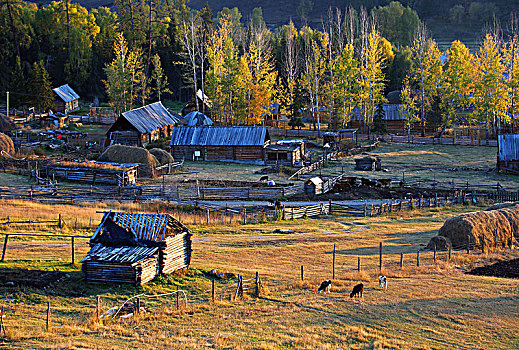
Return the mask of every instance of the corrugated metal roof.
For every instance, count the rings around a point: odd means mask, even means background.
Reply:
[[[82,263],[90,261],[102,261],[106,262],[129,263],[129,264],[138,262],[158,254],[159,248],[157,247],[135,246],[109,247],[99,243],[93,246],[87,254],[81,261]]]
[[[503,134],[498,136],[498,142],[499,148],[498,152],[499,160],[504,161],[515,161],[519,160],[519,134]]]
[[[140,133],[145,134],[149,133],[154,130],[178,123],[179,119],[175,117],[164,107],[160,101],[136,109],[124,112],[120,118],[124,118],[137,129]]]
[[[214,124],[214,123],[209,117],[202,113],[198,111],[193,111],[184,116],[187,121],[187,126],[210,126]]]
[[[161,242],[169,235],[188,231],[188,229],[177,220],[168,214],[142,214],[136,213],[114,212],[105,212],[103,219],[91,239],[92,241],[101,233],[107,218],[110,217],[113,221],[115,223],[123,228],[134,232],[139,241],[152,241]]]
[[[74,100],[78,99],[81,97],[67,84],[66,84],[59,87],[53,89],[54,92],[65,102],[70,102]]]
[[[229,127],[180,127],[174,128],[170,145],[173,146],[264,146],[266,141],[271,139],[266,127],[244,126],[231,126]]]

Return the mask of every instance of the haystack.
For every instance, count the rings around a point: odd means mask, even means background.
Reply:
[[[434,250],[436,246],[436,251],[448,251],[450,247],[451,248],[452,248],[452,244],[449,238],[447,237],[441,236],[438,236],[431,238],[428,244],[425,248],[425,249],[430,250]]]
[[[471,246],[480,247],[484,236],[485,242],[485,247],[494,247],[497,239],[497,246],[502,247],[506,246],[513,234],[517,236],[519,225],[519,206],[510,207],[510,208],[495,210],[474,212],[460,215],[447,220],[440,229],[438,235],[446,237],[451,240],[453,247],[462,247],[466,246],[468,237],[470,237]]]
[[[0,133],[0,151],[3,151],[9,154],[10,155],[14,155],[15,151],[14,145],[12,139],[8,136],[2,133]]]
[[[174,162],[174,159],[172,155],[166,151],[162,149],[158,148],[154,148],[149,150],[149,151],[152,155],[156,157],[156,158],[160,164],[160,165],[164,165],[169,164]]]
[[[5,133],[9,132],[16,129],[17,127],[13,120],[9,118],[4,114],[0,113],[0,132]]]
[[[159,163],[157,159],[147,150],[143,148],[123,145],[112,145],[104,150],[102,154],[99,156],[98,161],[124,163],[140,163],[138,171],[138,177],[153,177],[155,169]]]

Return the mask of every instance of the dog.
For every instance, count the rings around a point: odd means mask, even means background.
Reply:
[[[382,286],[386,291],[387,289],[387,280],[386,276],[380,276],[378,277],[379,281],[379,286]]]
[[[362,283],[358,283],[360,284],[355,285],[351,293],[350,294],[350,298],[352,298],[357,295],[362,298],[362,294],[363,294],[364,287]]]
[[[323,281],[318,289],[318,293],[321,293],[323,291],[326,293],[330,293],[331,285],[332,281],[330,280],[326,280],[324,281]]]

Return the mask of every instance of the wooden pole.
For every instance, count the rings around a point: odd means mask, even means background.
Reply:
[[[2,252],[2,256],[0,261],[3,262],[4,262],[5,255],[6,251],[6,248],[8,243],[8,239],[9,235],[5,235],[5,238],[3,247]]]
[[[362,271],[361,270],[361,259],[362,258],[358,257],[358,272]]]
[[[450,262],[451,258],[452,245],[449,245],[448,250],[448,259]]]
[[[302,264],[300,268],[300,273],[301,281],[305,280],[304,279],[304,267]]]
[[[61,230],[62,226],[62,220],[61,213],[59,213],[58,220],[58,226]]]
[[[335,260],[336,250],[336,246],[334,243],[333,252],[332,269],[332,280],[336,279],[335,278]]]
[[[96,320],[99,321],[100,307],[100,297],[98,294],[96,297]]]
[[[485,234],[483,234],[482,237],[481,245],[481,249],[483,254],[485,253]]]
[[[256,271],[256,275],[255,282],[256,292],[255,290],[256,297],[259,297],[260,293],[259,283],[260,283],[259,277],[259,273],[260,272]]]
[[[138,297],[136,298],[135,307],[135,314],[139,314],[140,312],[140,307],[141,305],[140,301],[140,297]]]
[[[176,309],[179,310],[179,287],[177,284],[176,289]]]
[[[419,252],[421,251],[417,250],[417,267],[421,266],[420,265],[419,260],[420,262],[420,257]]]
[[[207,223],[208,226],[210,222],[210,212],[208,208],[206,211]]]
[[[215,301],[215,281],[216,280],[212,279],[212,283],[211,296],[211,300],[213,304]]]
[[[403,252],[401,252],[400,259],[400,269],[404,268],[403,267]]]
[[[2,331],[5,338],[6,335],[5,328],[3,321],[4,315],[4,306],[1,307],[0,318],[0,331]]]
[[[50,301],[47,302],[46,320],[46,329],[47,333],[49,331],[50,317]]]
[[[379,247],[379,270],[381,273],[382,267],[382,242],[380,242]]]
[[[74,237],[71,237],[71,253],[72,263],[74,266],[75,262],[75,246]]]
[[[434,252],[433,259],[436,264],[436,256],[437,248],[435,243],[434,245]]]

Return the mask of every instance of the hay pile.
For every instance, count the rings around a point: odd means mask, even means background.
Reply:
[[[143,148],[130,146],[118,145],[112,145],[104,150],[102,154],[99,156],[98,161],[124,163],[140,163],[138,171],[138,177],[154,177],[155,169],[159,163],[155,157],[147,150]]]
[[[14,155],[15,151],[14,145],[12,139],[8,136],[2,133],[0,133],[0,151],[3,151],[9,154],[10,155]]]
[[[17,127],[15,123],[9,118],[4,114],[1,114],[0,112],[0,132],[5,133],[9,132],[16,129]]]
[[[430,250],[434,250],[435,246],[437,251],[448,251],[452,246],[450,239],[447,237],[441,236],[438,236],[431,238],[428,244],[425,248],[425,249]]]
[[[175,162],[174,161],[174,159],[172,155],[166,151],[162,149],[158,148],[154,148],[149,150],[149,151],[152,155],[156,157],[156,158],[160,164],[160,165],[164,165]]]
[[[474,212],[460,215],[453,218],[448,219],[440,229],[438,235],[446,237],[451,240],[453,247],[462,247],[466,246],[469,235],[471,245],[480,248],[484,235],[485,243],[485,247],[494,247],[497,239],[497,247],[506,247],[513,234],[517,236],[519,227],[519,206],[515,206],[507,208],[495,210]]]

